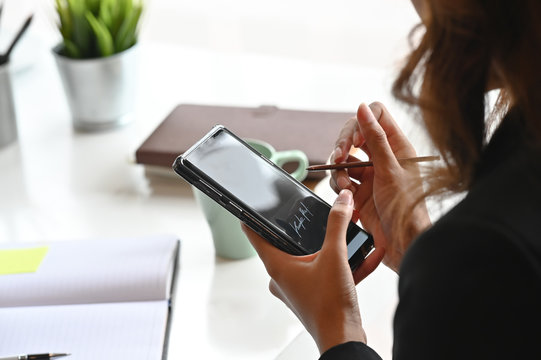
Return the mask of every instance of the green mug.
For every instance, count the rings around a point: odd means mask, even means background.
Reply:
[[[230,213],[205,194],[194,187],[192,187],[197,202],[204,214],[212,234],[216,255],[223,258],[232,259],[243,259],[255,255],[255,251],[242,231],[240,225],[240,220]],[[300,181],[305,180],[307,173],[306,168],[309,164],[305,153],[300,150],[296,150],[276,151],[273,146],[263,141],[252,139],[244,139],[250,146],[276,164],[281,167],[287,163],[298,163],[298,167],[290,175]]]
[[[280,167],[282,167],[287,163],[298,163],[297,169],[290,173],[290,175],[299,181],[303,181],[309,172],[305,169],[310,165],[308,159],[305,153],[300,150],[294,150],[276,151],[273,146],[261,140],[249,139],[244,140],[254,149]]]

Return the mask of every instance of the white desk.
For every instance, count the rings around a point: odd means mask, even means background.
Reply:
[[[151,182],[145,176],[143,168],[130,162],[136,148],[176,104],[183,102],[257,106],[261,104],[272,104],[287,108],[354,111],[360,101],[391,101],[387,90],[392,74],[381,71],[329,64],[317,64],[283,58],[206,52],[155,44],[141,44],[139,99],[135,122],[123,128],[104,133],[90,134],[73,132],[69,113],[56,69],[48,48],[41,49],[33,66],[14,74],[13,81],[19,130],[19,142],[0,150],[0,242],[25,242],[168,233],[176,234],[182,239],[181,262],[169,349],[169,359],[273,359],[301,332],[302,326],[290,312],[267,291],[268,277],[258,257],[242,261],[226,261],[215,258],[210,234],[202,214],[195,204],[189,187],[180,179],[158,178]],[[392,342],[392,317],[396,300],[396,276],[382,266],[358,287],[360,306],[370,344],[385,358],[390,358]],[[318,185],[318,192],[329,199],[333,196],[325,182]]]

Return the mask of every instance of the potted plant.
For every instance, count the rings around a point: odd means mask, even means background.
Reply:
[[[66,94],[69,106],[72,114],[74,127],[79,130],[92,131],[113,128],[126,123],[131,119],[135,102],[136,76],[136,48],[139,27],[143,6],[142,0],[55,0],[58,19],[58,27],[62,37],[61,43],[52,49]]]

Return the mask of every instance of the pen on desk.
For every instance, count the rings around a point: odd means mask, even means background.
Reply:
[[[22,36],[28,28],[32,20],[33,16],[34,15],[30,15],[26,20],[25,22],[19,30],[5,52],[6,53],[0,54],[0,65],[2,65],[8,63],[10,56],[11,53],[18,42]]]
[[[40,354],[29,354],[19,355],[4,357],[0,357],[0,360],[48,360],[71,355],[72,354],[66,353],[44,353]]]
[[[373,166],[373,161],[357,161],[355,162],[350,162],[335,164],[329,164],[315,165],[307,167],[306,170],[311,171],[318,171],[338,169],[342,169],[360,167],[366,167]],[[400,164],[422,162],[439,160],[441,156],[421,156],[423,157],[399,158],[397,159]]]

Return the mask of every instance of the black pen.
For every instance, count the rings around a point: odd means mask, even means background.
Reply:
[[[0,360],[47,360],[54,359],[60,357],[68,356],[71,354],[67,353],[44,353],[40,354],[29,354],[19,355],[4,357],[0,357]]]
[[[22,27],[20,28],[18,32],[15,36],[5,53],[0,55],[0,65],[7,63],[9,61],[10,55],[15,46],[28,28],[33,18],[33,15],[30,15],[26,20]]]

